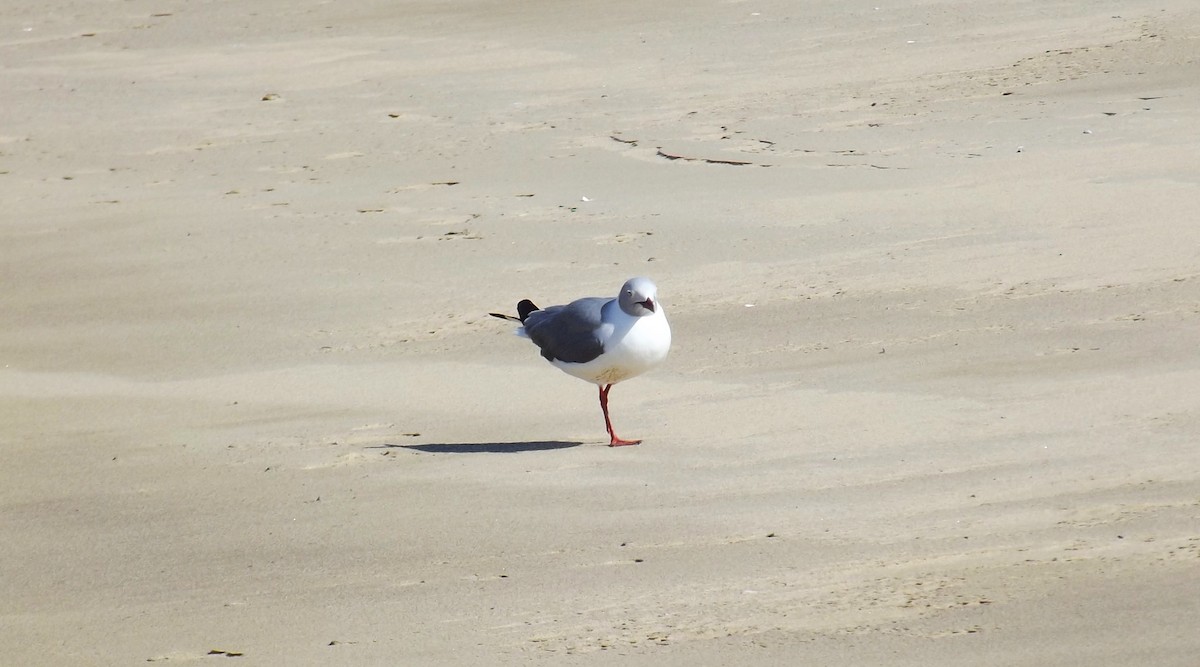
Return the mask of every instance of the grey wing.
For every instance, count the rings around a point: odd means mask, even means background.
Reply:
[[[554,306],[530,313],[524,324],[526,334],[540,348],[542,356],[551,361],[558,360],[574,363],[585,363],[593,360],[603,353],[602,307],[612,299],[591,297],[577,300],[564,306]]]

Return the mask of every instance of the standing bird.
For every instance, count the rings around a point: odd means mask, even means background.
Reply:
[[[599,398],[611,447],[640,444],[641,440],[623,440],[614,433],[608,410],[608,394],[613,384],[645,372],[665,359],[670,348],[671,332],[664,312],[657,300],[657,288],[651,280],[637,276],[626,281],[616,298],[586,297],[567,304],[540,309],[526,298],[517,304],[518,317],[490,312],[494,317],[522,323],[516,334],[531,339],[539,348],[542,356],[559,369],[573,376],[596,384],[599,389]]]

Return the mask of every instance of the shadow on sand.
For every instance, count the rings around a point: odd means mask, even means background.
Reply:
[[[508,453],[562,449],[580,446],[582,442],[562,441],[531,441],[529,442],[496,442],[474,443],[448,443],[405,445],[388,444],[366,447],[370,449],[400,448],[429,453]]]

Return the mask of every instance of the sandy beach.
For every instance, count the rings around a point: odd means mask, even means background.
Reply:
[[[626,2],[80,2],[15,0],[0,15],[0,635],[3,665],[795,665],[1196,666],[1200,651],[1200,90],[1200,7],[1190,0],[1077,2],[905,0],[890,4],[779,0]],[[675,336],[670,358],[654,371],[612,389],[614,426],[643,445],[609,449],[594,387],[557,371],[491,312],[607,295],[638,274],[655,279]]]

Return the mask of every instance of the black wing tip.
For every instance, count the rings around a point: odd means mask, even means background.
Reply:
[[[515,317],[510,315],[499,313],[487,313],[496,318],[523,323],[529,315],[533,312],[540,310],[532,301],[525,299],[518,303],[517,309],[520,317]]]
[[[519,302],[517,306],[520,321],[524,322],[531,313],[540,310],[530,299],[524,299]]]

